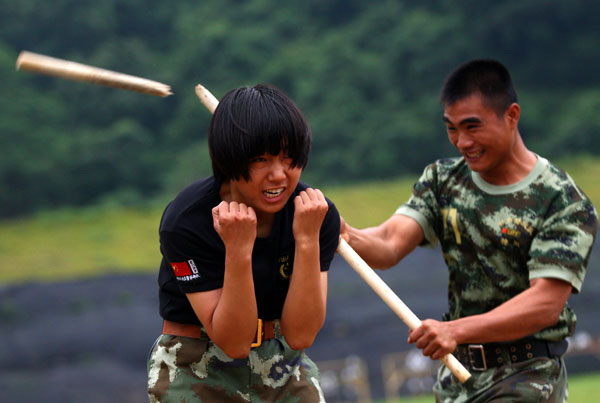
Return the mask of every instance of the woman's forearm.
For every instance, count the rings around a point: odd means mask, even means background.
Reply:
[[[257,307],[251,267],[251,255],[238,256],[234,253],[227,253],[225,261],[225,275],[222,291],[211,318],[210,323],[211,330],[209,334],[212,340],[232,358],[240,358],[248,356],[251,344],[256,334],[257,322]]]
[[[290,281],[290,285],[283,309],[281,321],[282,330],[289,345],[294,349],[299,350],[309,347],[313,342],[325,319],[327,287],[327,273],[320,273],[319,244],[317,240],[296,245],[294,268]]]

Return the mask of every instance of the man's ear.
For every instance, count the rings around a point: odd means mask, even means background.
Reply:
[[[520,108],[519,104],[515,103],[512,103],[507,109],[505,113],[505,116],[509,124],[510,124],[512,128],[516,128],[517,127],[520,116]]]

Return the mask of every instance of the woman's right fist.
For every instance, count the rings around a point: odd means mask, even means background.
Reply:
[[[257,218],[254,209],[248,206],[243,203],[222,201],[221,203],[212,209],[213,224],[214,228],[221,238],[226,247],[241,247],[247,245],[253,246],[256,238],[257,224]]]

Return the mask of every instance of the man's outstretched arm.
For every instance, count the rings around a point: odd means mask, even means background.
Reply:
[[[350,245],[371,267],[381,269],[389,268],[395,265],[403,258],[417,247],[424,240],[424,233],[417,221],[407,216],[396,214],[378,226],[361,229],[353,228],[341,218],[341,235]]]

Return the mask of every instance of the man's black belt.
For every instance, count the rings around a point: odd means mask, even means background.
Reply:
[[[472,344],[463,344],[458,346],[454,353],[457,359],[466,367],[472,371],[484,371],[490,368],[494,368],[513,363],[516,363],[539,357],[559,357],[563,355],[567,349],[569,343],[565,340],[553,342],[527,338],[529,339],[520,339],[512,342],[500,343]]]

